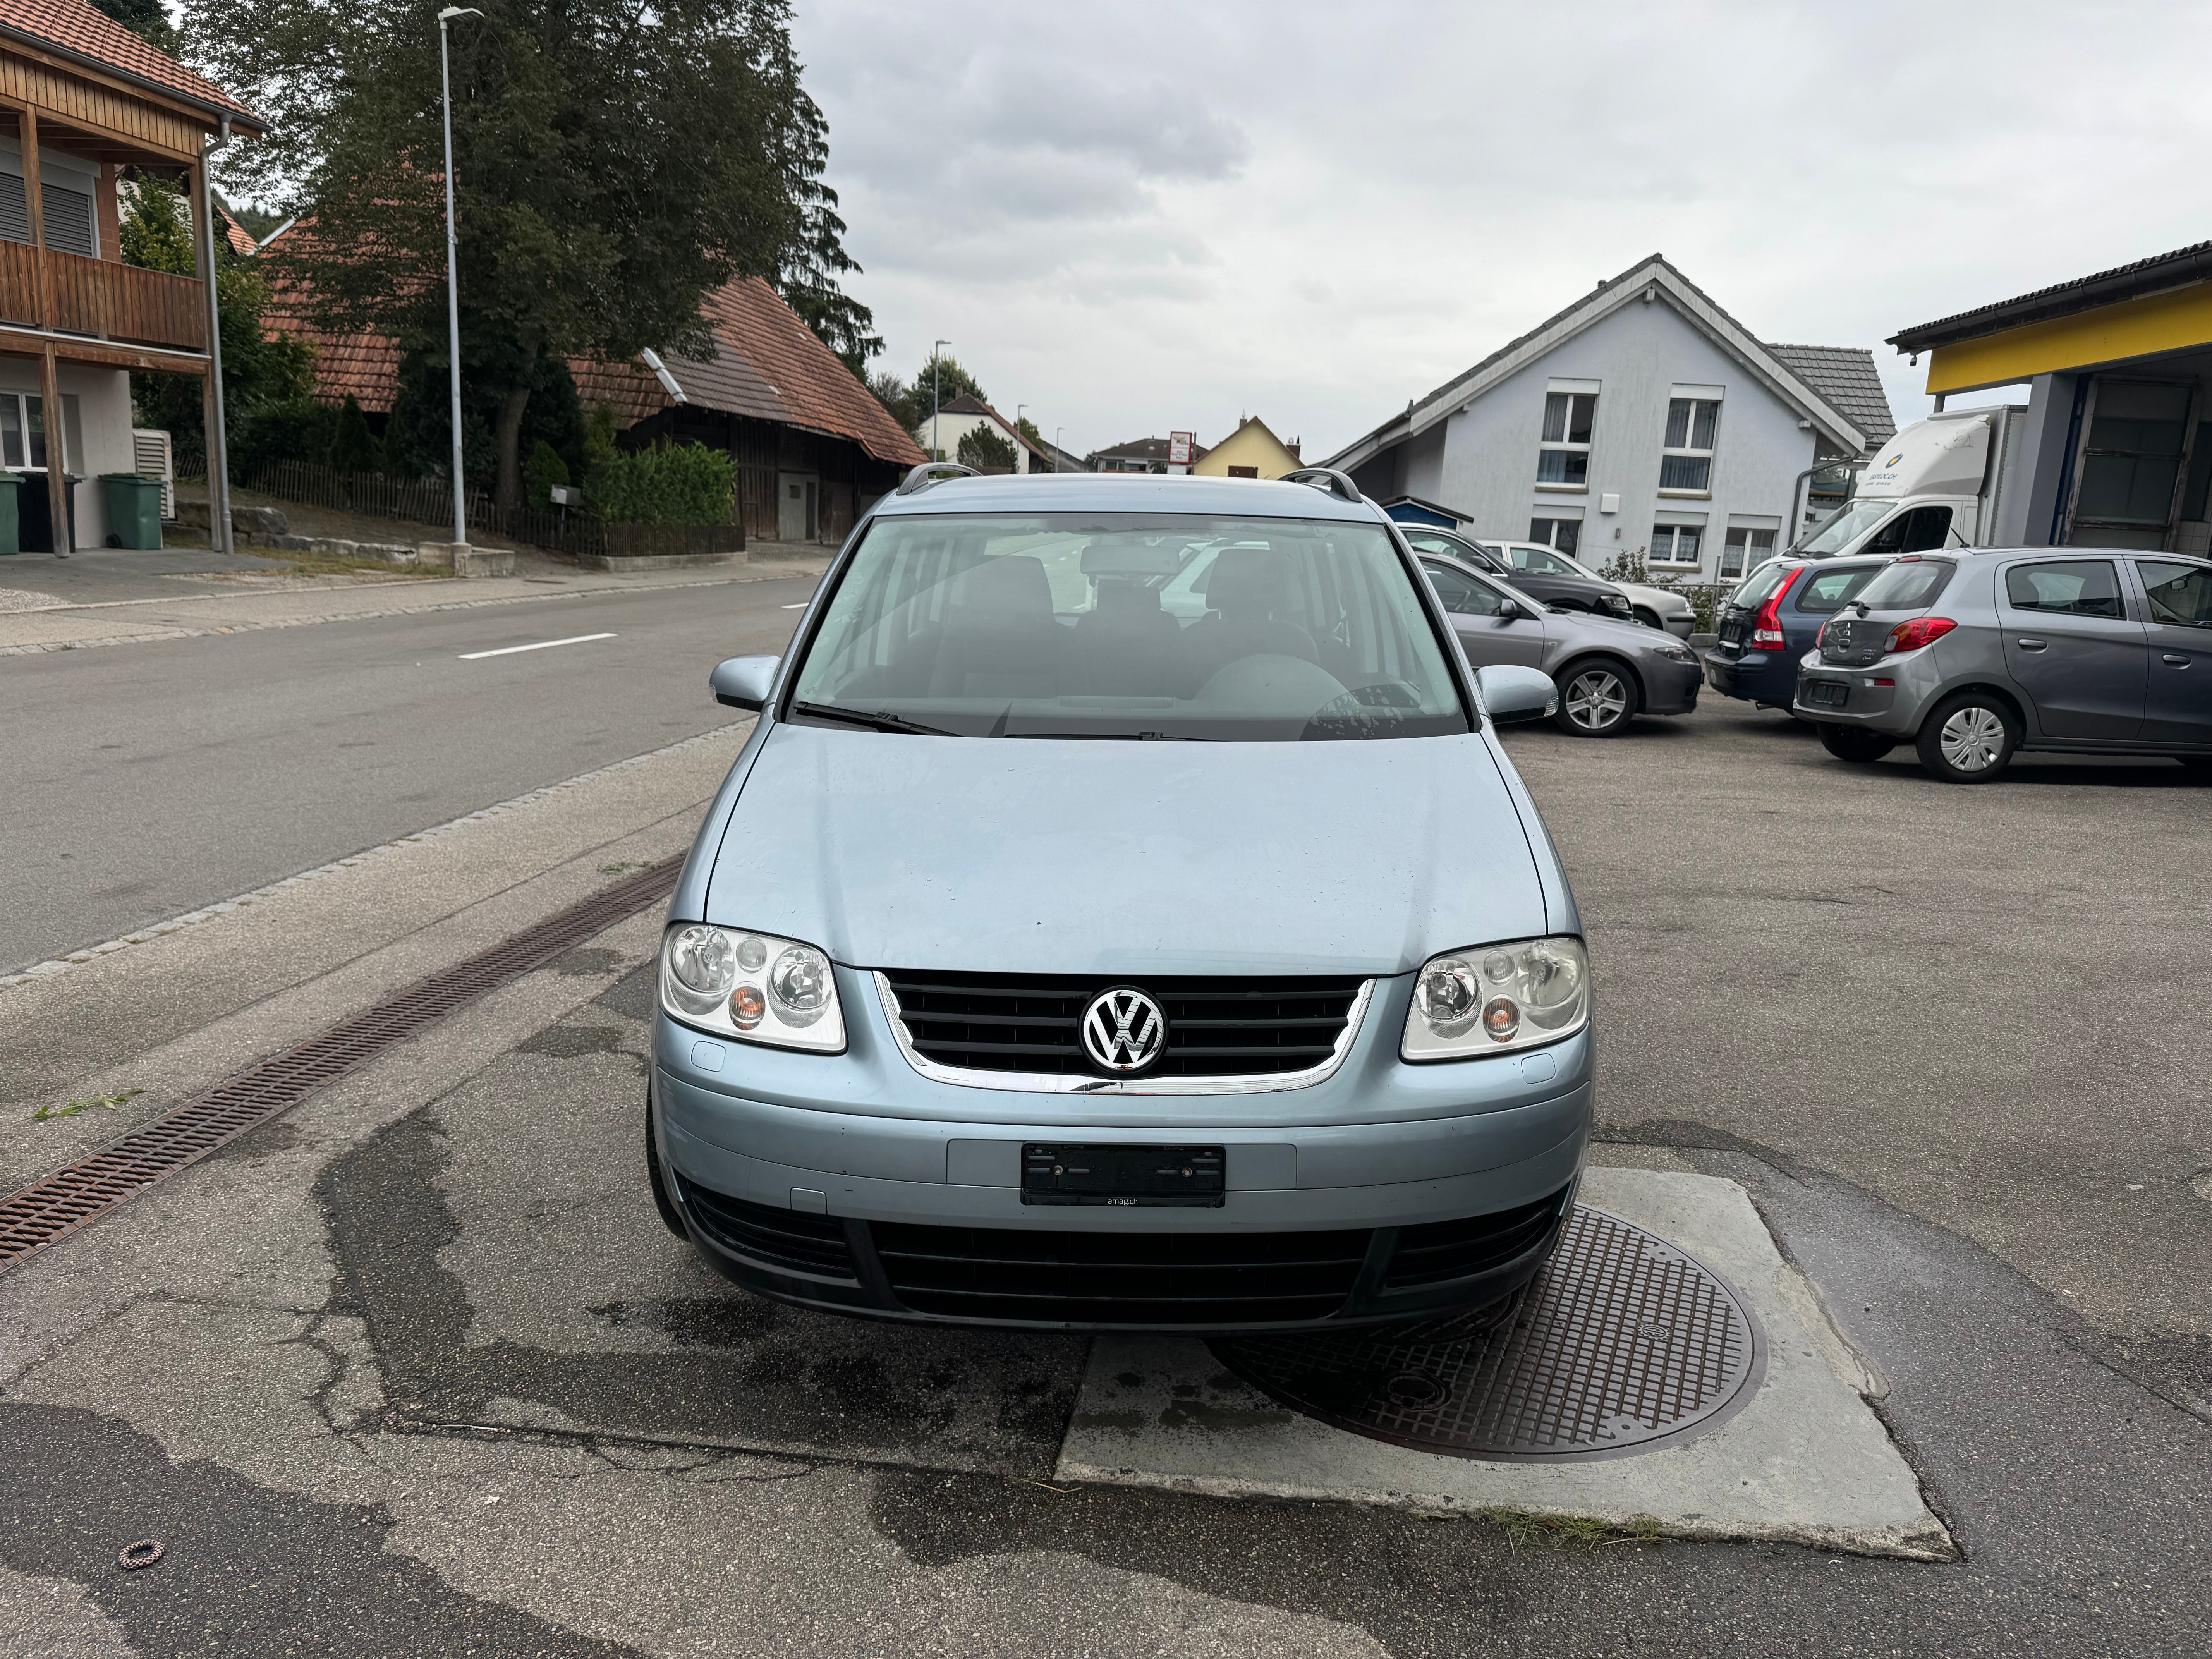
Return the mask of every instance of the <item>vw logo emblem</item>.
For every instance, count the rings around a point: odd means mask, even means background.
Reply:
[[[1157,1059],[1165,1042],[1166,1023],[1160,1006],[1145,993],[1130,988],[1116,988],[1095,997],[1085,1009],[1080,1026],[1084,1047],[1095,1064],[1108,1073],[1127,1074],[1142,1071]]]

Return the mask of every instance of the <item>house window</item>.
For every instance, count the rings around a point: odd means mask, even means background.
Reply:
[[[1531,520],[1528,539],[1553,548],[1571,558],[1577,550],[1581,520],[1559,518],[1535,518]]]
[[[1669,401],[1660,481],[1662,492],[1709,494],[1720,402],[1717,399],[1676,398]]]
[[[1727,531],[1718,574],[1720,580],[1736,580],[1774,557],[1774,532],[1733,526]]]
[[[1227,477],[1257,479],[1259,475],[1257,465],[1232,465],[1227,467]]]
[[[1649,564],[1687,567],[1696,567],[1699,562],[1702,531],[1700,526],[1683,525],[1660,525],[1654,527]]]
[[[46,432],[42,398],[39,396],[0,392],[0,464],[10,470],[45,470],[47,463]]]
[[[1547,394],[1537,483],[1559,488],[1586,489],[1596,393],[1553,392]]]

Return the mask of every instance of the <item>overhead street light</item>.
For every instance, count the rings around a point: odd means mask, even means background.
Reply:
[[[465,505],[458,313],[457,250],[448,43],[449,21],[465,15],[484,15],[477,8],[447,7],[436,15],[440,31],[447,235],[452,444],[452,480],[455,544],[466,543]]]

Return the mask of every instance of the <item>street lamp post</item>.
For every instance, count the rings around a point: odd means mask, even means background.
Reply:
[[[457,241],[455,212],[448,40],[448,22],[461,15],[484,15],[476,8],[448,7],[439,13],[444,148],[444,180],[447,230],[453,497],[455,544],[466,543],[465,505],[458,313]]]
[[[1053,470],[1056,474],[1060,471],[1061,436],[1064,432],[1064,426],[1056,426],[1053,459]]]
[[[939,340],[933,343],[932,361],[933,390],[932,453],[935,459],[942,460],[939,422],[939,366],[942,349],[951,343],[948,340]]]

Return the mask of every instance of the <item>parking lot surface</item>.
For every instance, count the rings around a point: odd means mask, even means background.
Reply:
[[[1525,727],[1508,738],[1575,880],[1599,981],[1601,1164],[1729,1177],[1869,1368],[1864,1392],[1959,1551],[1948,1561],[1905,1561],[1797,1546],[1585,1536],[1516,1514],[1426,1518],[1383,1504],[1228,1498],[1060,1480],[1054,1471],[1091,1344],[875,1327],[769,1307],[719,1279],[659,1226],[637,1150],[658,915],[642,913],[463,1012],[0,1279],[0,1644],[15,1653],[942,1654],[2182,1654],[2212,1648],[2212,1379],[2208,1379],[2212,1146],[2191,1006],[2212,947],[2201,882],[2209,796],[2178,768],[2028,759],[1986,790],[1936,785],[1903,763],[1844,769],[1780,715],[1713,706],[1601,744]],[[228,918],[197,931],[194,971],[263,936]],[[115,1551],[147,1535],[168,1545],[155,1569],[118,1572]]]

